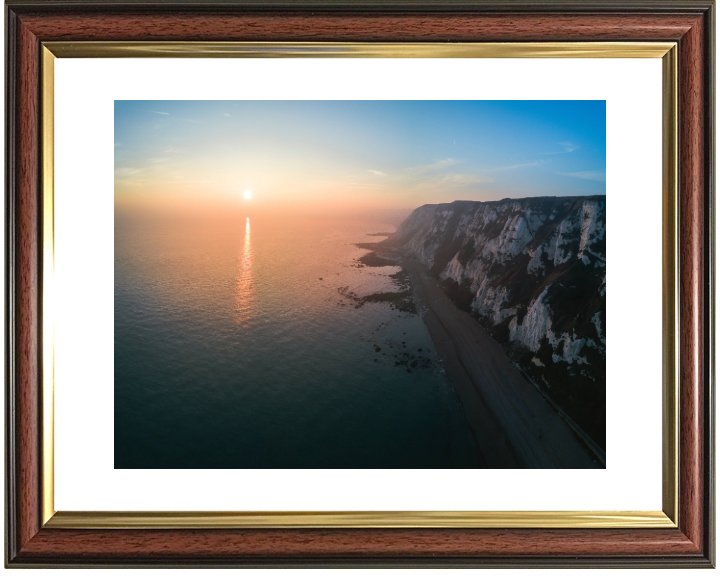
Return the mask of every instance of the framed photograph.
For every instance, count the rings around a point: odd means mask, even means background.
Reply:
[[[597,4],[586,2],[349,3],[233,2],[48,3],[34,0],[7,3],[6,224],[7,228],[6,563],[10,566],[714,566],[713,394],[714,4],[705,1]]]

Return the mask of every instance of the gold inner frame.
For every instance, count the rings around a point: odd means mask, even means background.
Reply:
[[[331,43],[253,42],[49,42],[42,45],[42,220],[42,340],[41,423],[42,525],[52,528],[84,529],[139,528],[456,528],[668,528],[677,526],[678,504],[678,348],[679,336],[676,325],[678,306],[678,251],[677,222],[678,214],[677,75],[677,43],[605,42],[532,43]],[[437,511],[227,512],[105,512],[56,511],[54,505],[54,180],[54,58],[139,58],[143,57],[190,58],[249,57],[256,58],[294,57],[309,58],[359,57],[376,58],[662,58],[663,201],[662,392],[663,401],[662,476],[662,511],[479,511],[441,512]]]

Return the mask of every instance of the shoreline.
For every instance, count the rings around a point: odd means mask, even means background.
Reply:
[[[392,234],[388,240],[375,244],[365,243],[361,248],[374,250],[379,258],[389,261],[408,272],[417,308],[429,332],[450,382],[460,402],[469,428],[474,437],[483,462],[487,468],[568,468],[572,469],[605,468],[603,464],[549,402],[514,366],[499,343],[492,339],[475,319],[455,306],[423,264],[408,257],[392,244]]]

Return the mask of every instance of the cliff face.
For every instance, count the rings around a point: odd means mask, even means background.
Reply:
[[[473,313],[487,330],[503,344],[510,357],[603,448],[605,443],[605,229],[605,196],[584,197],[544,197],[488,202],[459,201],[448,204],[422,206],[414,211],[398,228],[397,241],[440,278],[447,293],[462,307]]]

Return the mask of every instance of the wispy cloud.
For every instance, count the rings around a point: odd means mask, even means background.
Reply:
[[[162,115],[170,115],[169,113],[158,111],[151,111],[151,113]]]
[[[176,181],[170,181],[165,183],[170,184],[181,184],[190,186],[209,183],[213,183],[216,181],[203,180],[205,181],[193,181],[180,180]]]
[[[471,188],[481,184],[494,182],[494,178],[484,174],[470,173],[446,173],[448,174],[437,175],[428,178],[424,178],[410,187],[413,190],[419,192],[431,192],[436,193],[440,190],[448,191],[449,190],[461,190]]]
[[[134,176],[143,172],[143,170],[138,168],[130,167],[123,167],[115,170],[114,174],[116,178],[122,179],[127,178]]]
[[[312,180],[307,182],[307,186],[314,188],[319,186],[322,187],[342,188],[359,189],[363,188],[366,189],[380,189],[383,187],[378,184],[349,181],[323,180]]]
[[[562,173],[558,172],[560,175],[579,178],[589,180],[602,182],[606,182],[606,176],[605,172],[597,171],[583,171],[579,172],[567,173]]]
[[[369,170],[367,171],[376,176],[386,176],[387,174],[377,170],[367,169]]]
[[[465,188],[484,183],[495,182],[494,178],[481,170],[470,172],[449,171],[448,169],[463,164],[463,160],[453,158],[437,159],[430,164],[416,166],[406,169],[404,174],[396,175],[395,180],[415,182],[409,184],[413,190],[436,190],[440,188]]]
[[[144,169],[133,167],[123,167],[121,168],[117,168],[114,172],[115,185],[134,186],[141,186],[147,181],[142,177],[145,173]]]
[[[437,184],[444,185],[463,186],[480,183],[486,183],[493,182],[494,178],[481,174],[459,173],[449,173],[451,174],[446,174],[440,177],[436,180]]]
[[[223,116],[227,117],[231,117],[231,115],[227,113],[224,113]]]
[[[558,145],[564,149],[560,151],[549,152],[541,153],[544,155],[551,155],[564,154],[572,152],[580,148],[581,147],[570,142],[558,142]]]
[[[436,160],[431,164],[416,166],[409,168],[409,172],[416,174],[424,173],[437,170],[443,169],[457,164],[462,161],[456,159],[450,158],[442,159]]]
[[[542,164],[542,161],[533,161],[531,162],[511,165],[495,167],[481,170],[484,172],[492,172],[512,170],[522,168],[537,166]]]

